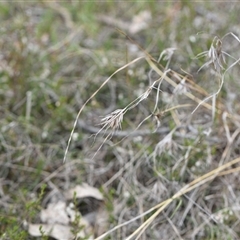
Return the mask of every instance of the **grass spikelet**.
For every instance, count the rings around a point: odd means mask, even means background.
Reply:
[[[101,126],[102,124],[104,129],[106,128],[108,129],[109,127],[114,130],[121,129],[121,124],[123,120],[123,116],[125,111],[125,109],[118,109],[114,111],[108,115],[101,119]]]

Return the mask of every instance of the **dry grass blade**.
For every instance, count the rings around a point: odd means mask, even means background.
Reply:
[[[119,129],[121,129],[121,124],[123,120],[123,116],[125,111],[125,109],[118,109],[114,111],[105,117],[101,119],[101,125],[103,125],[103,128],[109,128],[109,127],[114,130]]]
[[[198,71],[198,72],[203,68],[212,64],[216,72],[220,73],[222,69],[223,70],[224,70],[224,66],[222,65],[226,65],[226,61],[224,56],[224,52],[222,50],[222,42],[220,38],[216,36],[215,36],[213,40],[209,50],[204,52],[197,55],[197,58],[200,58],[205,56],[209,59]]]

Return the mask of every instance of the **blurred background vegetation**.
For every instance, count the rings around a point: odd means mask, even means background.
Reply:
[[[28,235],[25,222],[37,222],[39,209],[43,206],[41,201],[54,189],[67,189],[71,186],[84,182],[101,189],[106,198],[105,208],[108,210],[109,218],[107,229],[133,218],[165,199],[172,196],[180,187],[216,167],[221,163],[238,156],[240,141],[238,135],[230,145],[226,135],[226,123],[231,135],[240,127],[237,121],[231,119],[224,122],[222,115],[223,111],[230,113],[237,119],[240,113],[239,102],[239,64],[225,78],[224,85],[217,102],[222,110],[212,122],[210,111],[201,107],[191,116],[191,112],[197,104],[190,109],[181,109],[177,112],[168,112],[161,119],[160,132],[146,135],[140,133],[128,138],[114,136],[102,145],[105,137],[101,134],[93,137],[94,129],[100,129],[99,125],[100,119],[115,109],[122,108],[135,99],[148,88],[151,74],[152,81],[158,78],[146,61],[140,61],[126,68],[114,76],[87,105],[80,117],[67,157],[67,161],[63,165],[63,158],[69,136],[78,112],[84,103],[112,73],[132,60],[144,54],[143,49],[157,60],[164,49],[175,48],[169,67],[174,71],[183,75],[188,74],[193,82],[210,94],[217,91],[219,84],[211,70],[205,67],[200,73],[196,72],[207,60],[193,58],[198,54],[208,50],[215,35],[221,37],[230,32],[240,37],[240,6],[237,2],[145,1],[68,1],[12,1],[0,3],[0,102],[0,129],[0,239],[35,239]],[[233,174],[213,181],[209,185],[198,188],[185,197],[171,205],[143,235],[142,239],[240,239],[239,176]],[[132,132],[143,119],[150,115],[156,101],[156,92],[124,116],[123,131]],[[163,83],[157,107],[161,111],[179,104],[190,102],[182,96],[175,97],[171,86]],[[143,217],[105,239],[124,239],[145,220]],[[156,158],[152,158],[156,145],[176,126],[181,126],[169,143]],[[224,50],[238,59],[240,43],[233,37],[228,36],[224,42]],[[141,126],[140,130],[154,131],[156,124],[152,117]],[[42,187],[46,186],[44,196],[39,197]],[[162,67],[166,66],[167,60],[161,60]],[[211,129],[210,136],[204,133]],[[216,217],[216,221],[212,221],[212,216]],[[198,95],[202,100],[205,96]],[[128,39],[121,31],[129,36]]]

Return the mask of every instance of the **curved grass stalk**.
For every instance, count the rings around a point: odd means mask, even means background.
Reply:
[[[113,76],[122,70],[134,63],[146,57],[144,56],[142,56],[135,59],[122,67],[118,69],[105,80],[101,85],[87,100],[83,105],[79,111],[75,119],[72,130],[71,131],[67,144],[67,146],[65,150],[63,161],[63,163],[65,163],[67,156],[68,151],[70,146],[74,131],[75,131],[77,124],[79,118],[83,110],[88,103],[107,83]]]

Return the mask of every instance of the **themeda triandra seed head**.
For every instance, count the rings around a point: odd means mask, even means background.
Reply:
[[[119,129],[121,129],[121,124],[123,120],[124,110],[125,109],[118,109],[109,114],[105,117],[101,119],[101,124],[102,124],[104,128],[109,128],[109,127],[114,130]]]

